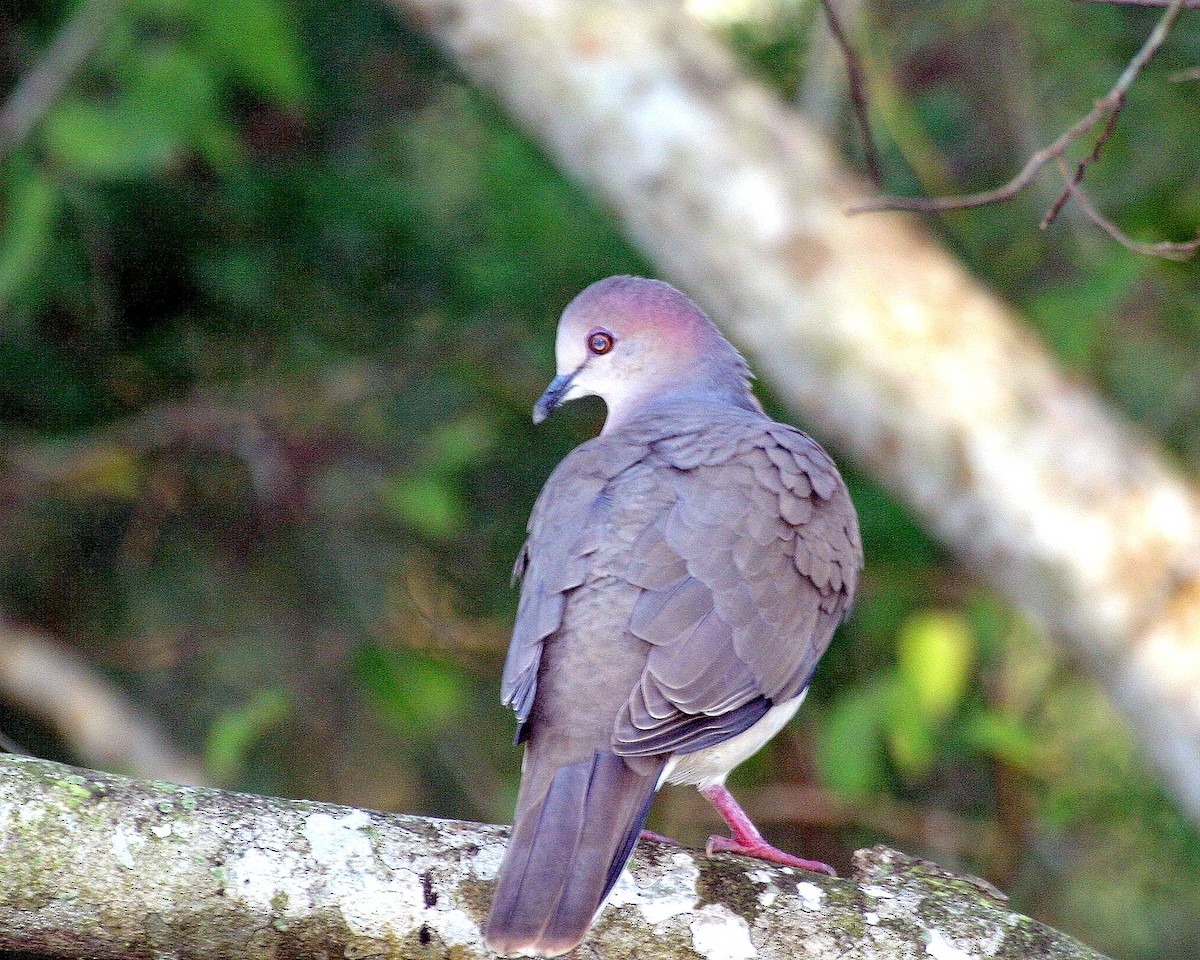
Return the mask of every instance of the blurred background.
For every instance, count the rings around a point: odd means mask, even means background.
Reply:
[[[35,123],[0,130],[0,733],[41,756],[144,774],[178,774],[237,789],[494,822],[510,818],[519,763],[510,715],[498,704],[498,679],[516,598],[507,581],[531,504],[553,465],[601,424],[598,402],[574,403],[534,433],[529,410],[553,372],[553,328],[562,306],[588,282],[616,272],[651,273],[598,204],[559,173],[486,96],[466,85],[395,9],[367,0],[7,0],[0,8],[0,104],[33,69],[57,69],[63,89],[43,92]],[[848,469],[868,558],[858,605],[826,657],[801,717],[731,781],[775,843],[846,869],[853,849],[880,841],[989,878],[1023,910],[1122,960],[1194,958],[1200,938],[1200,832],[1165,795],[1098,685],[988,588],[954,564],[871,479]],[[883,169],[892,192],[943,193],[992,186],[1092,106],[1147,36],[1153,13],[1081,3],[864,0],[841,5],[868,73]],[[1200,270],[1128,253],[1068,209],[1051,231],[1035,227],[1057,192],[1053,177],[1010,204],[948,215],[935,224],[945,244],[1020,310],[1067,371],[1098,388],[1194,474],[1200,466]],[[1200,221],[1200,83],[1173,76],[1165,65],[1142,76],[1088,185],[1102,208],[1134,235],[1189,238]],[[852,160],[860,155],[839,55],[812,0],[692,0],[679,15],[705,19],[756,77],[816,116]],[[651,827],[698,845],[718,824],[694,790],[666,790],[652,813]],[[1200,63],[1200,14],[1184,13],[1162,59],[1185,67]],[[805,424],[772,402],[769,382],[758,386],[774,415]]]

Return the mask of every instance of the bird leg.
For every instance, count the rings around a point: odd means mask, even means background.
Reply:
[[[807,860],[793,856],[767,843],[758,829],[725,786],[719,784],[702,788],[698,791],[716,808],[731,830],[732,838],[711,835],[706,846],[706,852],[710,855],[716,852],[729,852],[834,876],[836,872],[828,865],[818,861]]]
[[[675,839],[644,828],[640,833],[639,840],[646,840],[655,841],[675,846],[679,846],[679,841]]]

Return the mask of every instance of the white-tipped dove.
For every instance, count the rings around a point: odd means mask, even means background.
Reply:
[[[657,790],[664,782],[694,784],[725,818],[733,838],[713,837],[708,850],[730,851],[832,874],[826,865],[793,857],[768,845],[723,784],[729,772],[768,741],[797,711],[818,662],[852,600],[863,559],[855,512],[837,468],[822,448],[799,430],[770,420],[750,391],[747,363],[697,306],[667,283],[615,276],[589,286],[564,310],[556,338],[557,374],[533,410],[538,423],[567,400],[594,394],[606,400],[608,415],[601,434],[572,451],[550,476],[533,510],[513,576],[522,578],[521,598],[503,678],[503,699],[516,713],[526,753],[511,842],[503,861],[484,938],[491,949],[509,955],[556,956],[578,945],[630,856]]]

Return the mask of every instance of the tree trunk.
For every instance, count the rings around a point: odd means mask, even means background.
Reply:
[[[33,759],[0,757],[0,949],[60,957],[249,960],[284,957],[475,958],[489,956],[479,934],[508,830],[502,827],[423,818],[130,779]],[[1000,960],[1102,960],[1100,954],[1006,907],[1003,896],[984,883],[880,847],[857,852],[854,879],[838,880],[731,856],[711,857],[659,843],[643,843],[582,948],[582,956],[738,960],[795,958],[800,943],[808,960],[884,960],[930,956],[947,960],[986,956]]]
[[[755,365],[819,436],[852,456],[922,517],[930,530],[1077,653],[1103,681],[1185,809],[1200,820],[1200,502],[1188,483],[1089,389],[1064,377],[1011,310],[936,245],[913,217],[888,213],[849,218],[841,212],[864,188],[804,118],[739,73],[727,52],[680,13],[678,4],[623,0],[391,0],[477,83],[490,90],[566,171],[599,194],[659,271],[694,295],[749,353]]]

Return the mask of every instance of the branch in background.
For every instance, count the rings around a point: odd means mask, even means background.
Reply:
[[[1053,220],[1068,195],[1081,196],[1077,190],[1088,165],[1096,159],[1111,133],[1129,90],[1141,71],[1160,49],[1183,10],[1200,0],[1170,0],[1169,6],[1165,3],[1147,3],[1139,5],[1167,6],[1165,13],[1109,92],[1096,103],[1091,111],[1048,146],[1032,155],[1025,165],[1012,179],[1002,186],[972,194],[930,198],[915,198],[880,196],[849,205],[847,212],[851,214],[885,210],[932,212],[968,209],[1010,200],[1029,185],[1048,161],[1062,158],[1070,146],[1103,121],[1106,125],[1090,156],[1078,165],[1075,178],[1068,180],[1067,188],[1043,221],[1043,227]],[[1186,259],[1196,251],[1189,243],[1179,244],[1161,244],[1127,245],[1131,250],[1174,259]],[[1129,4],[1135,0],[1109,0]]]
[[[1200,248],[1200,230],[1194,240],[1182,242],[1167,241],[1156,243],[1149,243],[1135,240],[1127,235],[1114,223],[1102,215],[1091,202],[1090,198],[1081,189],[1078,178],[1071,175],[1064,159],[1060,157],[1057,162],[1067,185],[1064,196],[1069,195],[1073,197],[1088,218],[1118,243],[1135,253],[1160,257],[1171,260],[1182,261],[1191,258]]]
[[[77,757],[95,766],[184,783],[204,783],[208,779],[199,763],[178,753],[152,719],[138,712],[121,691],[99,675],[75,652],[39,634],[0,621],[0,698],[50,725]]]
[[[128,455],[144,456],[180,448],[217,452],[237,459],[244,465],[258,500],[264,504],[285,508],[304,499],[300,466],[286,442],[286,423],[273,413],[281,404],[277,393],[264,388],[248,390],[245,396],[228,400],[196,394],[185,399],[152,406],[74,442],[61,441],[0,447],[0,508],[27,495],[30,490],[45,486],[77,487],[101,463]],[[322,395],[314,395],[311,409],[329,399]]]
[[[384,633],[380,638],[384,643],[441,655],[452,655],[460,658],[481,654],[503,659],[511,631],[507,625],[483,618],[471,618],[459,612],[468,606],[437,574],[410,561],[400,587],[391,591],[385,611],[383,622]]]
[[[1180,83],[1200,80],[1200,66],[1197,66],[1178,71],[1170,75],[1169,80],[1174,83]]]
[[[882,188],[882,175],[876,146],[872,135],[866,99],[864,74],[858,57],[850,43],[844,28],[831,0],[820,0],[831,32],[844,56],[849,84],[849,92],[854,112],[860,131],[865,162],[871,179],[877,188]]]
[[[24,75],[0,110],[0,164],[11,153],[20,147],[53,106],[59,97],[104,38],[124,4],[124,0],[84,0],[41,59]]]
[[[508,831],[499,827],[379,813],[330,805],[136,781],[41,761],[0,757],[0,949],[109,960],[149,956],[203,957],[207,960],[257,960],[280,956],[376,956],[396,959],[454,955],[464,960],[494,956],[482,945],[480,931]],[[594,956],[793,958],[800,942],[808,960],[839,960],[849,955],[891,960],[916,956],[988,956],[1000,960],[1104,960],[1098,953],[1012,910],[990,885],[884,848],[857,851],[852,879],[840,880],[727,855],[708,857],[676,847],[643,841],[579,953]]]

